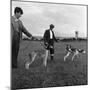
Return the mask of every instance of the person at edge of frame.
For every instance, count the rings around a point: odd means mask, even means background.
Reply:
[[[12,48],[11,52],[12,56],[11,55],[12,62],[11,60],[12,68],[17,68],[18,66],[17,60],[19,49],[20,44],[19,46],[20,43],[20,39],[22,38],[22,32],[32,39],[34,39],[34,36],[33,38],[32,34],[29,33],[24,26],[22,22],[19,18],[22,16],[23,12],[23,10],[19,7],[15,7],[14,12],[14,14],[11,18],[11,48],[12,46],[11,50]]]
[[[60,40],[56,39],[56,38],[54,34],[53,29],[55,26],[52,24],[50,24],[50,28],[46,30],[45,30],[43,38],[44,42],[44,44],[46,47],[46,49],[50,51],[51,62],[52,61],[54,61],[54,41],[58,42]]]

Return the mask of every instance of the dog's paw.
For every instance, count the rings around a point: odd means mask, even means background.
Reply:
[[[74,59],[75,58],[72,58],[72,62]]]
[[[66,60],[66,58],[64,58],[64,63]]]
[[[25,63],[25,69],[29,69],[29,63]]]

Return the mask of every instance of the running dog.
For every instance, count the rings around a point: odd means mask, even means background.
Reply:
[[[86,51],[82,49],[73,48],[71,45],[67,44],[66,45],[66,51],[67,53],[64,57],[64,61],[66,61],[66,60],[72,52],[73,56],[72,57],[72,62],[74,60],[75,56],[79,56],[80,53],[86,53]]]
[[[29,69],[29,66],[35,61],[37,56],[39,56],[39,58],[43,58],[43,63],[46,68],[48,55],[48,50],[46,50],[44,45],[40,44],[42,46],[43,46],[44,49],[39,49],[35,50],[31,53],[29,53],[29,58],[30,60],[25,62],[25,68],[28,69]]]

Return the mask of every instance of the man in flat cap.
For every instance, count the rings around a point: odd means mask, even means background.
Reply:
[[[51,62],[52,61],[54,60],[54,41],[58,42],[58,41],[55,37],[53,30],[54,26],[52,23],[49,27],[49,29],[45,31],[43,38],[44,42],[44,44],[46,47],[46,49],[50,51]]]
[[[22,22],[19,18],[22,16],[23,12],[23,10],[19,7],[15,7],[14,12],[14,16],[11,17],[11,40],[12,46],[11,44],[12,48],[11,47],[12,51],[12,63],[11,61],[12,65],[12,68],[17,68],[17,59],[19,50],[20,40],[21,36],[22,38],[22,32],[28,36],[28,37],[33,38],[33,36],[27,31]]]

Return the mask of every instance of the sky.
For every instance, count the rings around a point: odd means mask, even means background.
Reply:
[[[49,3],[29,2],[24,2],[12,1],[12,15],[14,15],[14,8],[16,7],[20,7],[22,8],[24,13],[21,18],[20,18],[23,23],[23,24],[29,32],[33,35],[39,36],[43,36],[43,35],[45,31],[45,30],[49,29],[49,25],[54,23],[55,27],[53,31],[55,32],[55,36],[64,37],[74,37],[75,35],[75,31],[78,31],[79,35],[79,37],[87,37],[87,8],[86,6],[76,5],[59,4],[52,3],[54,4]]]

